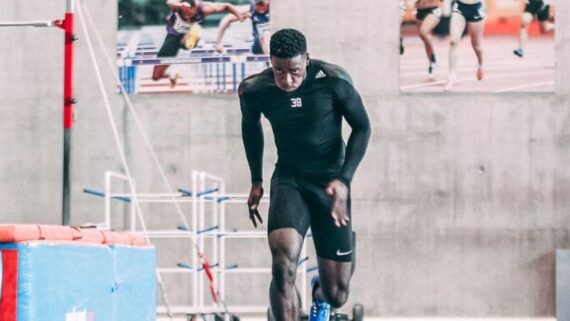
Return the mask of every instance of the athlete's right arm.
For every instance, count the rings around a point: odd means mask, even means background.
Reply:
[[[227,12],[233,14],[237,17],[239,21],[243,21],[250,17],[249,11],[245,12],[240,11],[237,7],[232,4],[225,2],[203,2],[203,11],[206,16],[212,14]]]
[[[233,14],[230,13],[225,16],[220,22],[218,26],[218,31],[216,39],[215,48],[218,53],[223,53],[223,45],[222,41],[225,34],[225,32],[230,25],[234,22],[239,21],[238,17]],[[242,7],[244,6],[240,7],[239,6],[239,10],[243,12],[248,12],[248,7]]]
[[[259,213],[258,208],[260,201],[263,196],[262,179],[262,165],[264,142],[264,138],[261,123],[261,113],[248,102],[247,96],[244,92],[245,83],[241,83],[239,90],[240,106],[242,114],[242,139],[244,144],[246,155],[250,170],[252,184],[248,201],[249,217],[255,227],[257,227],[257,219],[261,224],[263,221]]]
[[[239,90],[240,105],[242,116],[241,128],[242,130],[242,138],[248,163],[250,170],[252,183],[262,182],[262,165],[264,142],[263,132],[260,120],[261,120],[261,112],[249,103],[248,95],[244,91],[244,83],[241,83]]]

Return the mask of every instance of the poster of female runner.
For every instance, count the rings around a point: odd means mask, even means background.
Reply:
[[[243,79],[266,68],[268,63],[268,44],[270,36],[270,0],[119,0],[118,4],[119,22],[117,40],[117,55],[120,77],[126,92],[130,94],[148,93],[234,93]]]
[[[400,88],[402,92],[489,92],[493,93],[514,92],[553,92],[555,87],[555,12],[550,0],[399,0],[401,20],[400,43]]]

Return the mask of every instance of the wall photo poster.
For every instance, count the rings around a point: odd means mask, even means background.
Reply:
[[[248,76],[267,68],[269,64],[268,49],[271,32],[270,27],[270,0],[225,0],[221,1],[181,0],[119,0],[119,22],[117,40],[117,58],[120,77],[126,92],[130,94],[175,93],[186,93],[201,94],[218,93],[231,94],[236,92],[240,82]]]
[[[554,92],[555,84],[555,9],[551,0],[399,0],[401,20],[400,40],[400,92],[410,93],[485,92],[494,93],[517,92]]]

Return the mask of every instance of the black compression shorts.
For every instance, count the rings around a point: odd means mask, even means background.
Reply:
[[[416,19],[419,20],[424,20],[429,14],[433,14],[434,15],[438,18],[441,18],[441,9],[437,7],[433,7],[435,8],[427,8],[417,9],[416,15]]]
[[[331,216],[331,199],[325,192],[326,187],[332,179],[310,179],[288,173],[281,169],[276,169],[271,180],[270,199],[268,221],[268,233],[281,228],[294,228],[300,235],[304,237],[310,225],[317,256],[323,258],[343,262],[351,262],[353,258],[352,224],[350,220],[347,226],[336,227]],[[350,195],[348,201],[348,214],[351,218]]]
[[[483,4],[480,2],[473,4],[466,4],[460,1],[456,1],[453,6],[453,12],[459,13],[459,14],[463,15],[467,22],[475,22],[482,21],[485,17],[485,13],[483,9]]]
[[[550,5],[545,6],[543,2],[541,1],[536,1],[538,2],[533,2],[526,5],[525,10],[525,12],[531,13],[534,16],[536,16],[537,20],[541,21],[547,21],[549,18]]]

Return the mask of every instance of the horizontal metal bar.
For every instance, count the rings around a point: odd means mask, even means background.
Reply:
[[[186,54],[180,54],[180,56],[193,57],[209,56],[219,54],[213,49],[193,49],[190,53]],[[156,46],[151,46],[153,47],[147,46],[141,47],[139,46],[134,53],[137,55],[152,55],[156,56],[159,50]],[[236,54],[241,55],[250,53],[251,49],[249,48],[243,48],[231,49],[229,48],[225,50],[225,54]],[[122,47],[118,46],[118,51],[126,51],[127,46]]]
[[[124,61],[130,61],[132,65],[155,65],[166,64],[170,65],[177,64],[191,64],[214,63],[236,63],[259,62],[270,62],[269,56],[264,56],[260,55],[258,56],[222,56],[200,57],[174,58],[175,57],[164,58],[166,57],[156,58],[125,58]]]
[[[116,193],[110,193],[109,195],[112,197],[120,197],[131,198],[135,197],[140,198],[150,198],[148,199],[157,198],[166,198],[181,197],[185,197],[185,195],[181,193],[138,193],[134,194]]]
[[[226,269],[222,270],[226,273],[232,273],[236,274],[247,273],[270,273],[272,269],[268,268],[242,268],[236,267],[238,268]],[[196,272],[195,269],[187,267],[175,267],[171,268],[158,268],[159,273],[192,273]],[[217,272],[222,271],[218,268],[211,268],[212,272]],[[200,268],[197,272],[201,272],[204,269]],[[297,271],[297,273],[302,273],[302,271]]]
[[[191,190],[183,189],[179,188],[181,189],[178,189],[179,192],[186,196],[192,196],[193,192]]]
[[[201,230],[198,230],[198,234],[204,234],[211,231],[218,229],[218,225],[214,226],[207,227]]]
[[[229,266],[229,268],[222,270],[226,273],[238,274],[255,273],[270,273],[272,268],[268,268],[242,267],[237,267]],[[182,274],[195,273],[196,271],[195,269],[189,266],[180,267],[158,268],[158,272],[168,274]],[[311,272],[318,269],[317,265],[306,269],[306,272]],[[211,268],[212,272],[218,272],[223,271],[216,267],[215,268]],[[296,273],[300,274],[304,272],[303,269],[297,269]],[[199,268],[198,272],[202,272],[204,268]]]
[[[54,21],[31,21],[29,22],[0,22],[0,27],[12,27],[23,26],[44,27],[51,27],[55,26]]]
[[[217,188],[212,188],[214,189],[210,189],[199,192],[195,195],[198,196],[198,197],[214,193],[219,191],[219,189]],[[183,196],[193,196],[193,192],[192,191],[187,189],[179,188],[178,191],[179,192],[183,194]]]
[[[217,188],[212,188],[214,189],[210,189],[203,191],[197,193],[196,196],[200,197],[201,196],[208,195],[219,191],[219,189]]]
[[[96,190],[88,189],[84,189],[83,191],[84,193],[100,197],[105,197],[105,193]],[[129,203],[131,202],[131,199],[127,197],[117,196],[113,196],[110,198],[115,199]]]
[[[246,231],[242,232],[219,232],[221,233],[213,232],[205,232],[200,235],[202,236],[211,238],[215,237],[234,238],[263,238],[267,237],[267,233],[263,231],[264,232],[249,232]],[[151,238],[187,238],[194,237],[196,234],[190,231],[178,230],[166,230],[158,231],[147,231],[147,235]],[[142,235],[144,233],[139,231],[134,233]]]

